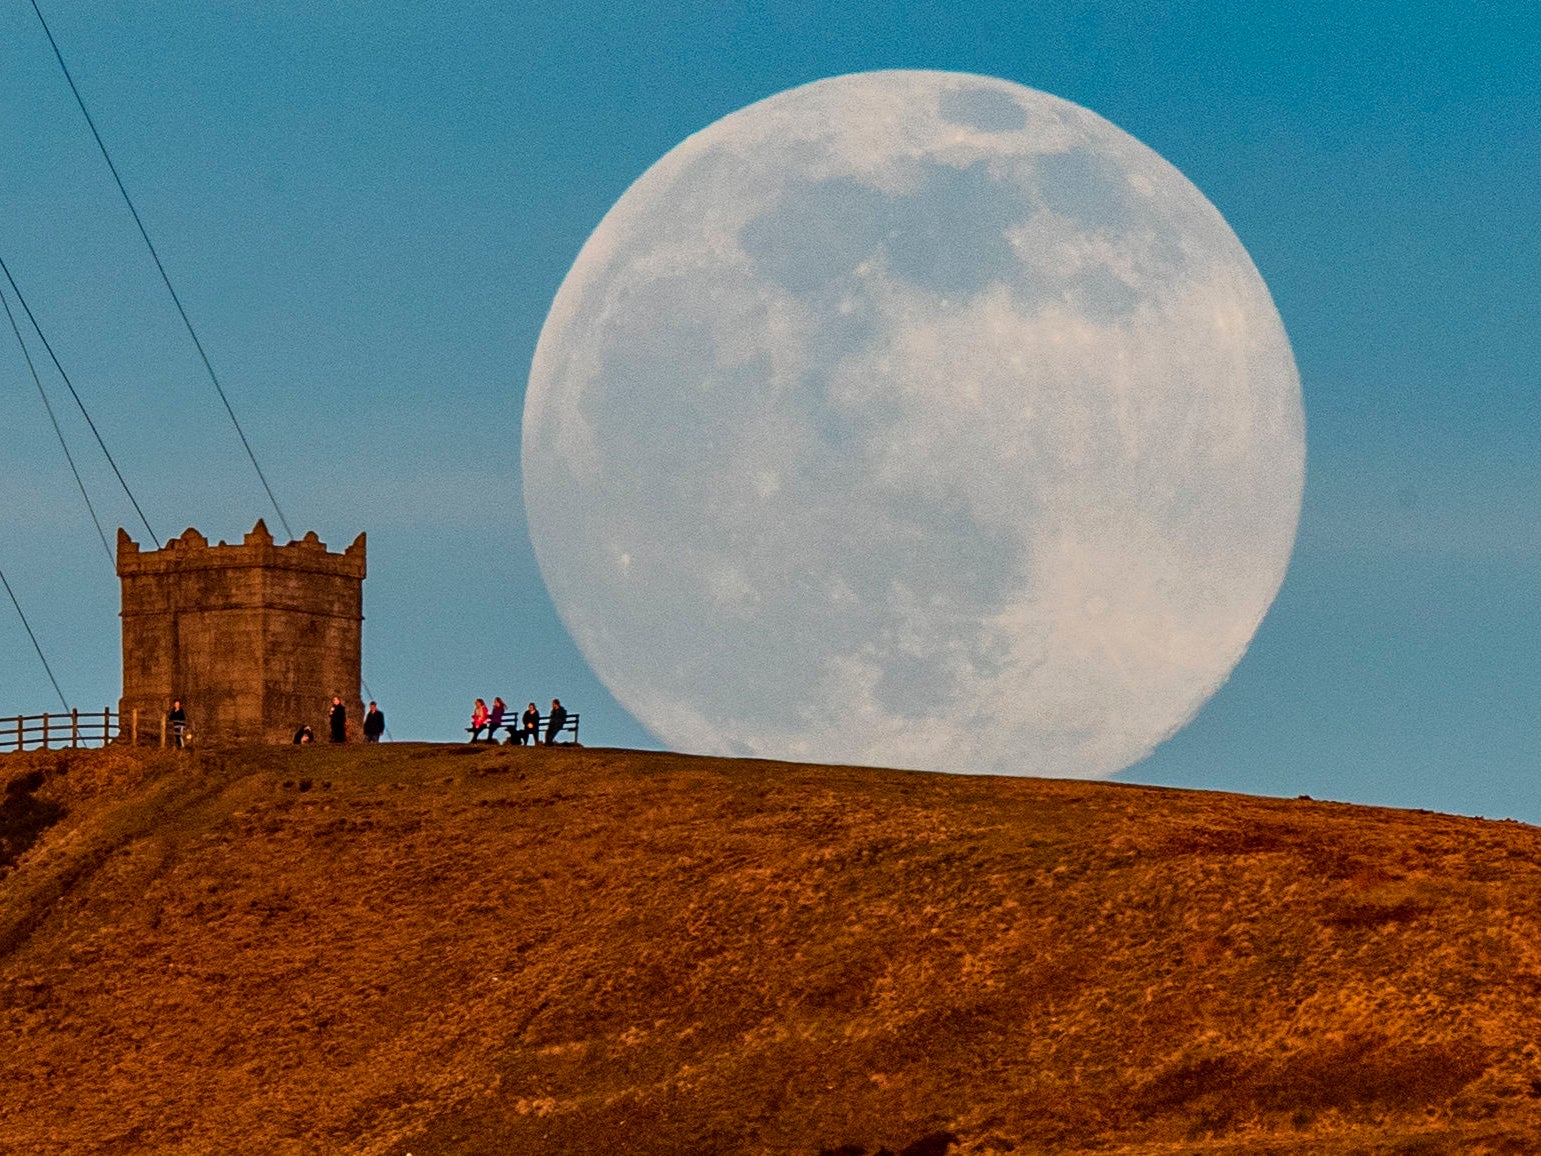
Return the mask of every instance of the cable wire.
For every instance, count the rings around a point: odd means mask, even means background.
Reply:
[[[143,239],[211,381],[238,435],[240,441],[286,533],[293,539],[294,535],[211,363],[140,216],[109,153],[36,0],[30,1],[67,82]]]
[[[23,354],[25,360],[85,504],[108,557],[109,563],[115,565],[115,557],[63,434],[13,312],[3,291],[0,291],[0,300]]]
[[[22,609],[2,570],[0,570],[0,580],[18,614],[50,680],[67,713],[72,709],[62,691]]]
[[[157,549],[162,545],[150,525],[83,403],[71,380],[54,352],[4,260],[0,256],[0,267],[28,318],[59,374],[64,381],[124,491]]]

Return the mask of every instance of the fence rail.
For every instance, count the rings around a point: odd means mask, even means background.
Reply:
[[[36,715],[0,716],[0,752],[36,749],[100,746],[116,741],[138,745],[142,740],[166,745],[165,727],[161,726],[159,734],[140,734],[140,713],[136,710],[126,717],[108,708],[98,712],[71,711]]]

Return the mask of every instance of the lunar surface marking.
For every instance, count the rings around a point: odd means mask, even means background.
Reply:
[[[945,72],[883,72],[837,77],[785,92],[724,118],[675,147],[625,192],[584,246],[551,307],[533,362],[523,421],[524,492],[532,541],[553,601],[586,658],[620,702],[666,745],[688,751],[945,770],[1099,777],[1127,767],[1185,724],[1231,673],[1280,587],[1296,533],[1304,474],[1303,408],[1293,356],[1268,290],[1237,238],[1202,194],[1159,155],[1085,108],[1005,81]]]

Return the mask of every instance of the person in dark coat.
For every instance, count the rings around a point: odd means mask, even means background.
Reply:
[[[331,743],[345,743],[347,738],[346,711],[345,707],[339,696],[334,696],[332,705],[329,715],[330,739]]]
[[[521,717],[521,729],[516,736],[519,743],[523,745],[527,742],[532,746],[537,744],[539,740],[539,734],[540,714],[535,704],[531,701]]]
[[[385,730],[385,716],[374,701],[370,701],[363,725],[363,734],[366,742],[374,743],[379,741]]]
[[[553,699],[547,722],[546,745],[555,745],[557,736],[565,725],[568,715],[558,699]]]
[[[171,710],[168,714],[167,719],[173,737],[175,749],[183,749],[185,736],[188,727],[187,718],[180,699],[174,699]]]
[[[495,697],[489,717],[488,726],[488,742],[496,743],[498,729],[502,726],[507,710],[506,703],[499,697]]]

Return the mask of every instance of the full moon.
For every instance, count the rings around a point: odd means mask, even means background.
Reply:
[[[637,179],[596,227],[555,297],[535,351],[523,416],[523,489],[533,547],[554,603],[587,661],[619,701],[666,746],[701,753],[967,772],[1102,777],[1130,765],[1187,722],[1231,674],[1281,585],[1297,529],[1304,477],[1304,421],[1298,376],[1283,325],[1260,275],[1222,216],[1176,168],[1114,125],[1076,104],[999,79],[940,72],[891,71],[835,77],[784,92],[727,116],[682,142]]]

